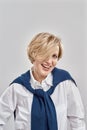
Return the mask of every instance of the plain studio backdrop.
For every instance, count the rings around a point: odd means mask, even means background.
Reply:
[[[87,38],[86,40],[87,25],[86,27],[87,19],[87,13],[86,15],[87,9],[86,10],[87,6],[86,0],[0,0],[0,96],[3,92],[8,86],[11,81],[19,75],[27,70],[28,70],[31,65],[30,61],[28,59],[26,51],[27,45],[34,35],[40,32],[49,32],[54,34],[58,36],[62,39],[62,41],[64,48],[64,52],[63,57],[58,63],[57,67],[65,69],[69,71],[76,81],[81,94],[85,110],[85,120],[87,120],[87,81],[86,83],[87,72],[86,65],[87,67],[86,56],[87,55],[86,48],[86,44]],[[14,130],[13,116],[12,116],[4,128],[4,130]]]

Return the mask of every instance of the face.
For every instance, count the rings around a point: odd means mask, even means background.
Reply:
[[[59,48],[56,47],[54,50],[53,52],[52,50],[52,52],[49,57],[50,58],[45,59],[44,61],[40,60],[38,59],[40,58],[36,58],[33,64],[33,74],[35,79],[41,82],[44,78],[45,79],[48,74],[53,70],[57,63],[58,59],[58,52]]]

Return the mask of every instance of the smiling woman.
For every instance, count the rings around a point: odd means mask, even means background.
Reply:
[[[67,71],[55,67],[58,61],[62,56],[63,49],[62,46],[60,38],[52,34],[46,32],[42,32],[42,33],[37,34],[28,45],[27,50],[28,57],[33,65],[29,70],[20,76],[15,79],[1,96],[0,99],[0,130],[2,130],[4,125],[8,119],[12,114],[13,113],[14,114],[15,128],[17,130],[67,130],[67,120],[69,120],[71,125],[70,125],[72,130],[86,130],[85,126],[84,117],[84,110],[80,94],[75,81]]]
[[[39,33],[39,34],[35,36],[29,45],[27,50],[28,56],[31,61],[33,64],[34,65],[32,69],[33,71],[34,78],[40,82],[42,82],[42,80],[44,80],[49,73],[53,70],[56,65],[58,60],[62,57],[62,51],[61,40],[57,37],[52,34],[46,33]]]
[[[38,55],[41,59],[45,60],[43,59],[47,59],[50,55],[50,53],[53,53],[54,49],[57,48],[58,48],[58,53],[57,57],[60,58],[62,57],[62,53],[63,49],[62,51],[62,46],[60,38],[57,37],[52,34],[48,33],[40,33],[36,35],[29,44],[28,48],[27,49],[28,56],[32,63],[33,63],[33,62]]]

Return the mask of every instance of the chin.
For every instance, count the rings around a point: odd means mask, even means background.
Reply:
[[[51,70],[42,70],[43,77],[44,75],[45,77],[54,69],[49,69]]]

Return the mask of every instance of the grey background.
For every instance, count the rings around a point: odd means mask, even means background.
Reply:
[[[20,74],[28,70],[31,65],[31,64],[27,57],[26,50],[28,43],[32,38],[34,35],[40,32],[49,32],[58,35],[62,40],[62,41],[64,48],[64,53],[63,58],[59,61],[57,66],[64,69],[68,70],[77,82],[81,95],[83,102],[85,110],[85,120],[87,124],[87,86],[86,78],[87,76],[87,68],[86,70],[87,63],[86,56],[87,54],[86,49],[86,45],[87,37],[86,39],[87,27],[87,8],[87,4],[86,0],[0,0],[0,96],[3,92],[8,86],[11,81]],[[14,130],[13,116],[12,116],[5,126],[4,130]]]

